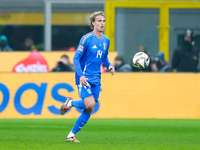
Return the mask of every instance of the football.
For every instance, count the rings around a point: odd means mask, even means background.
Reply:
[[[133,57],[132,62],[133,60],[133,66],[137,68],[137,69],[141,69],[142,70],[148,67],[150,62],[150,58],[149,57],[146,53],[142,52],[140,52],[136,53]]]

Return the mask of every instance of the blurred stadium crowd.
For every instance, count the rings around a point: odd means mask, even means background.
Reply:
[[[7,0],[0,0],[0,51],[31,51],[36,49],[38,51],[44,51],[44,26],[46,2],[51,1],[52,3],[52,47],[51,51],[75,51],[81,36],[91,30],[88,25],[88,16],[93,12],[97,10],[105,10],[105,0],[99,0],[95,2],[89,1],[76,1],[72,2],[68,0],[63,0],[63,3],[53,3],[56,1],[48,0],[17,0],[13,1]],[[151,41],[145,42],[149,34],[155,34],[154,30],[146,28],[145,30],[141,31],[139,35],[132,35],[128,35],[130,41],[132,40],[138,39],[139,42],[133,42],[134,46],[129,43],[128,48],[127,48],[127,42],[123,40],[121,44],[126,46],[120,46],[118,41],[119,35],[122,31],[116,31],[116,42],[114,51],[118,51],[118,56],[113,60],[113,64],[115,67],[117,72],[188,72],[199,72],[200,68],[199,61],[200,37],[200,29],[195,27],[194,27],[192,23],[179,28],[175,36],[176,36],[173,46],[170,46],[169,58],[166,59],[165,53],[158,49],[157,46],[152,47],[149,45],[157,45],[158,41],[152,44]],[[137,70],[132,63],[132,56],[139,51],[147,53],[150,57],[151,61],[149,67],[144,70]],[[120,16],[125,17],[121,21],[126,22],[126,15],[131,14],[132,10],[125,9],[123,10],[118,9],[116,12],[116,28],[120,27],[122,23],[119,23]],[[70,62],[71,69],[63,65],[63,61],[59,61],[51,71],[74,71],[73,64],[74,63]],[[200,9],[194,9],[192,18],[198,17],[198,13]],[[135,8],[136,14],[140,14],[140,10]],[[130,30],[138,30],[133,25]],[[106,71],[102,65],[102,72],[106,72]],[[125,30],[123,34],[129,34]],[[178,8],[175,13],[179,14]],[[59,64],[63,66],[59,69]],[[140,9],[145,13],[146,10]],[[155,35],[151,39],[154,39]],[[68,68],[66,70],[62,68]]]

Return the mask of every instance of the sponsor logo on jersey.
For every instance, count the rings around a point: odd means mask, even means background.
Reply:
[[[78,49],[78,50],[83,51],[83,47],[84,48],[81,44]]]
[[[92,48],[92,49],[96,49],[97,47],[95,44]]]

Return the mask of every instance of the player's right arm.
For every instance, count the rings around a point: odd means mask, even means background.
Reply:
[[[115,70],[115,69],[111,64],[108,59],[108,51],[110,43],[109,39],[106,47],[107,49],[106,48],[106,53],[102,61],[104,65],[105,65],[108,70],[109,68],[109,70],[112,76],[113,74],[114,76]]]
[[[86,44],[82,42],[84,37],[82,37],[80,41],[74,56],[73,60],[77,75],[80,77],[80,82],[82,85],[86,85],[87,83],[86,79],[83,73],[83,69],[82,71],[80,60],[84,53],[86,48]]]
[[[82,56],[84,53],[84,46],[82,44],[78,44],[80,45],[78,46],[73,59],[74,64],[76,71],[79,77],[80,75],[80,77],[83,76],[83,72],[81,68],[80,60]]]

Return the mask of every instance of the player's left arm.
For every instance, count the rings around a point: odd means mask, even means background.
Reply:
[[[113,66],[109,66],[109,68],[111,75],[114,75],[115,71],[115,68]]]
[[[111,64],[109,61],[108,56],[109,42],[108,43],[108,47],[107,45],[106,53],[102,61],[104,65],[104,67],[105,65],[107,69],[109,69],[111,74],[114,75],[115,71],[115,69]]]

